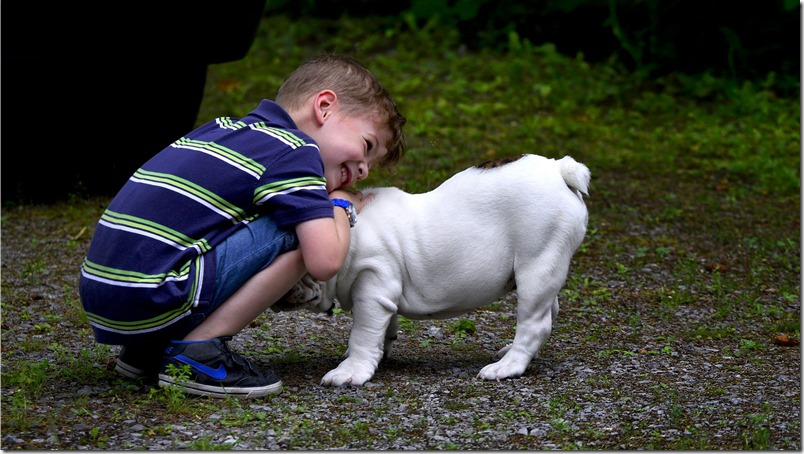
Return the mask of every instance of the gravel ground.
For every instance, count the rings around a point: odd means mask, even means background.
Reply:
[[[322,376],[337,365],[346,345],[351,321],[349,313],[323,314],[288,312],[264,314],[233,340],[233,349],[274,370],[283,378],[283,394],[262,399],[229,400],[176,396],[161,389],[120,379],[112,369],[118,348],[96,346],[78,308],[76,285],[78,268],[104,201],[89,201],[66,206],[7,209],[3,212],[2,249],[2,448],[43,450],[86,449],[122,450],[293,449],[429,450],[452,449],[505,450],[534,449],[696,449],[719,450],[746,449],[801,450],[801,366],[799,346],[778,345],[748,317],[730,314],[721,325],[713,326],[715,307],[705,304],[661,305],[627,296],[643,287],[672,280],[672,261],[646,263],[639,272],[639,284],[627,283],[614,272],[596,267],[590,254],[578,254],[567,289],[578,289],[586,281],[585,295],[605,294],[600,303],[566,294],[551,339],[521,378],[491,383],[474,377],[514,335],[516,294],[461,318],[475,322],[475,330],[455,331],[452,320],[404,322],[393,353],[364,387],[328,388],[318,384]],[[691,328],[707,328],[708,336],[691,336]],[[788,310],[801,314],[798,300]],[[711,334],[722,327],[723,337]]]

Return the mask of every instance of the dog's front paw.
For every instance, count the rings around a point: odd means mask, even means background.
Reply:
[[[518,377],[522,375],[527,367],[527,363],[523,365],[522,363],[507,360],[504,358],[497,362],[488,365],[481,369],[477,377],[489,380],[498,380]]]
[[[373,368],[361,362],[351,361],[348,357],[336,368],[327,373],[322,379],[321,384],[325,386],[344,386],[346,385],[361,386],[372,378],[374,372]]]

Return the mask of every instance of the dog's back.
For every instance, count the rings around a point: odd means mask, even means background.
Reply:
[[[537,178],[544,171],[550,172],[553,165],[558,165],[559,174],[563,179],[566,185],[584,195],[589,196],[589,185],[591,177],[589,169],[585,165],[578,162],[570,156],[565,156],[559,160],[547,158],[538,155],[528,154],[486,161],[466,170],[469,171],[475,169],[481,171],[506,168],[508,166],[531,166],[537,169],[531,173],[531,178]]]

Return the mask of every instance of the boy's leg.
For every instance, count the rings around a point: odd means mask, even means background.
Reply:
[[[306,271],[300,251],[297,249],[280,255],[268,266],[252,277],[213,312],[206,317],[204,321],[184,338],[185,341],[205,340],[225,336],[232,336],[238,333],[267,309],[292,288],[303,276]]]
[[[216,291],[212,307],[203,320],[180,340],[171,341],[165,352],[166,358],[159,375],[160,386],[177,385],[186,393],[218,397],[252,397],[281,393],[281,380],[269,369],[261,369],[228,348],[228,341],[284,295],[306,272],[295,233],[281,230],[268,218],[260,218],[230,238],[217,249]],[[188,377],[176,371],[175,366],[190,372]]]

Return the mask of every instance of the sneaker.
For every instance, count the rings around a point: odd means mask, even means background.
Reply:
[[[116,362],[115,369],[120,374],[133,379],[143,379],[147,381],[156,382],[163,360],[163,355],[164,347],[141,347],[130,345],[123,346]]]
[[[279,394],[282,389],[282,382],[272,370],[262,370],[229,349],[227,343],[232,338],[228,336],[202,341],[172,341],[165,351],[166,358],[158,375],[160,386],[177,386],[186,393],[217,398],[236,397],[257,397],[269,394]],[[189,378],[177,378],[167,372],[170,364],[180,367],[190,365]]]

